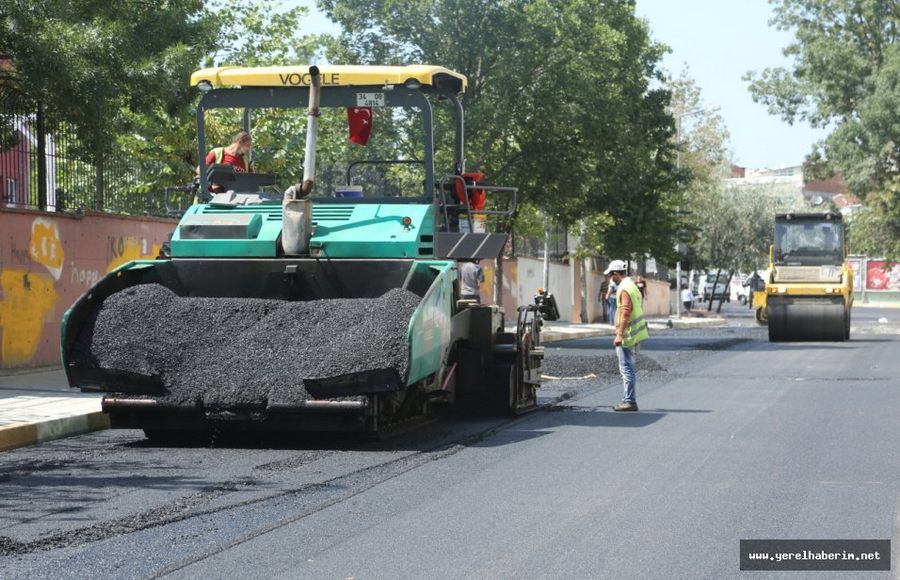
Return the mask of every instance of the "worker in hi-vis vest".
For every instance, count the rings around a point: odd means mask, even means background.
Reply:
[[[207,167],[216,164],[224,164],[233,166],[236,173],[245,172],[254,172],[251,156],[252,137],[247,131],[241,131],[234,135],[230,144],[224,147],[217,147],[210,150],[205,159]],[[210,184],[209,189],[214,192],[221,191],[221,186],[218,184]],[[199,164],[196,169],[196,173],[199,177]]]
[[[626,276],[627,266],[623,260],[613,260],[605,272],[618,287],[616,294],[616,311],[614,324],[616,333],[614,342],[624,385],[623,401],[613,407],[614,411],[626,412],[638,410],[635,391],[636,379],[635,352],[638,344],[649,337],[647,323],[643,316],[642,295],[639,288],[631,278]]]

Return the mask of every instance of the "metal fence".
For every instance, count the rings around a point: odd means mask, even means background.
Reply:
[[[146,176],[160,175],[165,165],[157,160],[135,158],[117,149],[97,160],[80,149],[80,140],[74,129],[65,123],[56,124],[52,131],[46,131],[41,107],[24,104],[10,90],[0,90],[0,207],[6,207],[55,211],[100,211],[119,214],[165,216],[166,212],[162,192],[149,191]]]
[[[569,257],[568,239],[567,230],[564,224],[556,222],[551,229],[548,248],[549,252],[549,258],[554,261],[563,261]],[[514,254],[517,256],[540,259],[543,259],[544,255],[545,240],[543,236],[532,236],[514,235]]]

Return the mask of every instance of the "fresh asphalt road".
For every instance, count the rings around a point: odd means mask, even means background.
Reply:
[[[611,370],[612,351],[609,337],[548,345],[548,362],[560,375],[582,376],[595,367],[600,377],[549,381],[542,394],[543,409],[516,419],[449,417],[383,443],[313,438],[249,442],[228,440],[203,448],[152,446],[135,431],[106,431],[0,454],[0,578],[136,577],[409,578],[814,578],[821,572],[739,572],[739,539],[893,539],[895,570],[900,539],[900,336],[869,313],[861,318],[849,343],[769,344],[759,327],[658,332],[639,356],[639,414],[612,413],[622,387]],[[840,573],[833,577],[889,578],[893,572]]]

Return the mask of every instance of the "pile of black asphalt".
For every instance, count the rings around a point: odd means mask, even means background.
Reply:
[[[311,398],[304,381],[395,369],[401,381],[405,381],[409,365],[407,333],[410,319],[421,297],[402,289],[393,289],[378,298],[287,301],[273,299],[181,297],[159,284],[145,284],[126,289],[108,297],[77,338],[74,357],[75,364],[151,377],[163,390],[154,396],[165,404],[190,405],[201,403],[207,409],[258,408],[274,403],[290,405]]]

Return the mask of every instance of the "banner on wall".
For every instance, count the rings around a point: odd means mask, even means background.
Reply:
[[[900,291],[900,264],[894,263],[887,265],[885,261],[870,260],[867,262],[866,275],[866,290],[877,291]]]

